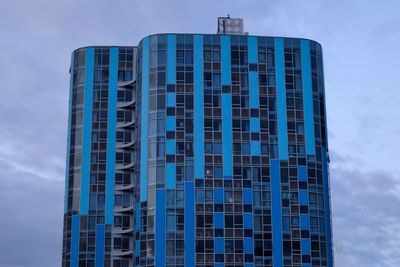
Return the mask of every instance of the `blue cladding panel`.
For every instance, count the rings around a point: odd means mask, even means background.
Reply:
[[[324,198],[324,202],[326,218],[325,217],[327,233],[327,255],[328,267],[332,267],[333,265],[332,239],[331,226],[331,218],[330,216],[331,212],[330,208],[329,177],[328,163],[327,158],[327,152],[325,148],[322,148],[322,160],[323,176]]]
[[[254,251],[254,242],[253,238],[244,238],[244,253],[248,254],[252,254]]]
[[[301,214],[300,217],[300,225],[302,230],[308,230],[310,227],[309,220],[309,216],[305,214]]]
[[[221,212],[215,212],[214,215],[214,224],[216,229],[223,229],[224,227],[224,214]]]
[[[310,255],[311,251],[310,244],[310,240],[308,239],[301,239],[301,251],[303,255]]]
[[[68,188],[69,172],[70,164],[69,160],[70,156],[70,145],[71,125],[72,105],[72,89],[73,83],[74,63],[74,54],[73,52],[71,56],[70,74],[70,78],[69,99],[69,103],[68,122],[67,139],[66,160],[65,180],[65,184],[64,205],[64,214],[67,213],[68,205]]]
[[[204,106],[203,77],[204,73],[203,68],[203,35],[195,35],[194,38],[194,164],[194,170],[195,178],[204,178],[204,109],[203,111]]]
[[[220,254],[224,253],[224,238],[216,237],[214,240],[214,245],[215,253]]]
[[[250,118],[250,131],[253,132],[260,132],[260,119],[258,118]]]
[[[258,72],[256,71],[250,71],[249,74],[249,96],[250,108],[259,108],[259,81]]]
[[[273,234],[272,232],[273,240],[273,259],[274,267],[281,267],[283,264],[282,259],[283,255],[282,250],[282,230],[281,207],[281,198],[280,167],[280,160],[271,160],[270,164],[271,178],[272,207],[272,214],[275,216],[272,216],[272,226]]]
[[[85,81],[84,90],[84,101],[83,124],[83,131],[82,154],[82,169],[81,184],[80,207],[80,215],[88,215],[89,205],[89,194],[90,172],[91,150],[91,138],[92,122],[93,88],[94,60],[94,48],[87,48],[86,51]]]
[[[156,247],[155,252],[157,256],[156,259],[156,266],[165,266],[166,246],[166,229],[165,231],[166,223],[166,207],[165,194],[165,190],[156,189],[156,194],[156,234],[155,232]]]
[[[116,142],[116,125],[117,119],[116,117],[117,113],[116,109],[117,103],[117,82],[118,60],[118,48],[110,48],[110,57],[109,80],[109,95],[107,133],[107,148],[106,175],[106,197],[105,204],[106,202],[105,213],[105,224],[113,224],[114,220],[114,202],[115,158],[116,150],[115,152]]]
[[[308,205],[308,191],[304,190],[299,190],[299,201],[300,205]]]
[[[185,201],[184,214],[185,212],[184,220],[185,228],[184,226],[185,249],[185,256],[184,254],[185,262],[185,266],[194,266],[195,246],[195,201],[194,196],[195,192],[194,187],[194,182],[185,182]]]
[[[214,203],[217,204],[223,204],[224,193],[223,192],[223,188],[215,188],[214,191]]]
[[[70,259],[71,259],[70,263],[70,267],[78,267],[79,249],[79,241],[80,223],[80,219],[79,215],[74,215],[72,216],[71,241],[71,245],[70,252],[71,254]]]
[[[176,167],[175,163],[167,163],[166,166],[166,189],[175,189],[176,185]]]
[[[95,259],[96,267],[104,267],[105,244],[105,225],[103,224],[100,224],[96,225],[96,235],[95,239],[96,241],[95,250]]]
[[[252,204],[252,200],[253,198],[252,194],[253,190],[250,188],[244,188],[243,191],[243,203],[246,204]]]
[[[148,154],[148,110],[149,88],[149,40],[147,36],[143,41],[142,48],[142,85],[141,92],[142,96],[141,107],[141,144],[140,179],[140,201],[147,201],[147,182],[148,170],[147,166]]]
[[[299,181],[307,181],[307,170],[305,166],[298,166],[298,177]]]
[[[231,94],[222,94],[222,135],[223,157],[223,174],[224,178],[232,178],[232,171],[233,167],[232,158],[233,153],[232,134],[232,101]]]
[[[278,133],[278,141],[279,159],[284,160],[288,160],[288,147],[287,124],[286,101],[285,69],[284,60],[284,43],[282,38],[275,38],[275,53],[276,71],[277,101]]]
[[[137,202],[135,205],[135,218],[136,216],[135,225],[135,231],[140,231],[140,206],[141,208],[140,202]]]
[[[166,130],[169,131],[175,131],[176,125],[176,121],[175,116],[167,116],[166,119]]]
[[[168,92],[167,95],[167,107],[175,107],[176,103],[176,97],[175,93],[171,92]]]
[[[251,213],[244,213],[244,222],[243,220],[244,225],[244,229],[253,229],[253,214]]]
[[[167,64],[167,83],[170,84],[175,84],[176,82],[176,35],[168,35],[168,39]]]
[[[169,154],[175,154],[176,152],[176,141],[174,140],[166,140],[166,153]]]
[[[260,141],[251,141],[251,154],[254,156],[260,156],[261,152],[261,148]]]
[[[308,40],[301,40],[301,54],[302,76],[302,81],[304,108],[304,117],[305,131],[306,153],[309,155],[315,155],[315,146],[314,127],[313,104],[312,79],[311,81],[311,64],[310,45]]]
[[[258,41],[256,36],[249,36],[248,39],[248,59],[249,63],[258,63]]]
[[[230,85],[231,83],[231,43],[230,36],[225,35],[221,35],[221,59],[222,67],[221,65],[222,71],[222,85]]]

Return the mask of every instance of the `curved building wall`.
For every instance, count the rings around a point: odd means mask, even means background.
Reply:
[[[132,169],[134,157],[133,147],[135,138],[134,126],[135,108],[135,87],[132,83],[136,73],[136,47],[88,47],[75,50],[72,55],[70,74],[70,93],[67,158],[63,242],[62,266],[101,266],[113,266],[125,266],[132,265],[133,243],[133,230],[134,178]]]
[[[333,266],[332,254],[325,102],[321,48],[318,43],[305,39],[235,35],[160,34],[144,38],[139,45],[137,90],[138,108],[137,116],[140,139],[136,206],[136,230],[135,253],[137,266]]]

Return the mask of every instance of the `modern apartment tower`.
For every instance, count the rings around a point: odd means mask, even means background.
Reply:
[[[70,72],[70,93],[62,267],[128,267],[135,266],[258,267],[264,266],[287,267],[333,266],[327,134],[322,54],[321,45],[309,39],[254,36],[244,33],[242,19],[218,18],[218,34],[155,34],[143,38],[137,47],[91,47],[79,48],[72,53]]]

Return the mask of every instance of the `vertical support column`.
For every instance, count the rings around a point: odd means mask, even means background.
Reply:
[[[223,174],[224,178],[228,179],[232,179],[233,171],[233,166],[232,155],[233,151],[232,124],[232,98],[231,93],[222,93],[221,106],[222,104],[222,138],[223,160]],[[222,35],[221,38],[221,53],[222,65],[221,63],[222,71],[222,87],[226,86],[231,87],[231,43],[230,36]]]
[[[74,70],[74,51],[71,56],[70,78],[69,93],[69,101],[68,122],[67,139],[66,160],[65,180],[65,184],[64,205],[64,214],[68,213],[67,212],[68,206],[68,200],[69,180],[70,158],[70,149],[71,127],[72,105],[73,78]]]
[[[282,38],[275,38],[275,52],[276,74],[276,85],[277,105],[277,109],[278,139],[278,143],[279,159],[284,160],[288,160],[288,147],[287,124],[286,97],[285,71],[284,58],[284,43]]]
[[[204,178],[204,84],[204,80],[203,51],[203,35],[195,35],[194,38],[194,170],[195,178]]]
[[[83,128],[82,155],[82,169],[81,184],[80,207],[80,215],[88,215],[89,207],[89,192],[90,172],[91,150],[91,141],[92,119],[93,93],[94,60],[94,48],[87,48],[86,51],[85,77],[84,92],[84,100],[83,123]]]
[[[115,173],[115,165],[116,143],[116,133],[117,111],[117,82],[118,60],[118,47],[114,47],[110,49],[109,72],[109,82],[108,105],[107,137],[106,172],[106,177],[105,220],[105,224],[114,224],[114,195]]]
[[[156,214],[155,218],[156,222],[155,245],[156,245],[155,252],[155,258],[156,266],[165,266],[166,248],[166,195],[164,189],[156,189]]]
[[[311,62],[310,45],[308,40],[301,40],[301,56],[302,78],[304,116],[306,152],[307,155],[315,155],[315,146],[314,127],[313,104],[312,80],[311,77]]]
[[[105,225],[103,224],[98,224],[97,226],[96,224],[95,250],[95,261],[96,267],[104,267],[105,246]]]
[[[70,267],[78,267],[79,263],[79,242],[80,234],[79,236],[80,230],[80,216],[78,215],[74,215],[72,216],[71,235],[71,239],[70,258]]]
[[[282,258],[283,260],[282,227],[282,218],[281,195],[280,168],[280,160],[271,160],[270,163],[271,187],[272,201],[272,225],[273,259],[273,267],[282,267],[283,265]]]
[[[148,165],[148,110],[149,88],[149,38],[147,37],[143,39],[142,48],[142,61],[141,100],[141,143],[140,176],[140,201],[147,201],[147,193],[148,185],[147,187]]]

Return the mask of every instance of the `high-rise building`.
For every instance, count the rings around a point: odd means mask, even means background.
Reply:
[[[63,246],[62,262],[64,267],[196,266],[200,267],[315,266],[333,266],[329,185],[328,150],[322,56],[321,45],[314,41],[298,38],[252,36],[244,33],[242,20],[228,17],[218,19],[218,34],[158,34],[145,37],[137,47],[86,47],[75,50],[72,55],[70,74],[70,94]]]

